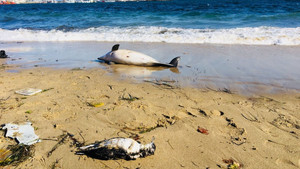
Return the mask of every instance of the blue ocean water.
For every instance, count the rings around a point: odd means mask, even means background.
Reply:
[[[192,0],[173,0],[168,1],[128,2],[97,3],[83,4],[34,4],[0,5],[0,41],[131,41],[187,43],[214,43],[237,44],[265,44],[300,45],[300,0]]]

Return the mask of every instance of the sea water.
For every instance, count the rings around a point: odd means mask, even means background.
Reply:
[[[34,4],[0,5],[0,41],[4,42],[19,41],[91,41],[112,42],[116,41],[121,42],[166,42],[170,43],[223,44],[275,45],[300,45],[300,0],[173,0],[169,1],[123,2],[80,4]]]

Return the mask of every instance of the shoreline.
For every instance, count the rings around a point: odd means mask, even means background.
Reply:
[[[104,168],[115,168],[120,167],[139,168],[214,168],[218,167],[227,168],[224,160],[232,159],[245,168],[258,168],[262,166],[269,168],[296,168],[300,167],[299,158],[300,149],[298,145],[300,120],[299,111],[299,93],[270,95],[244,96],[225,92],[175,86],[171,83],[164,83],[159,81],[139,83],[133,81],[117,79],[112,76],[107,76],[107,72],[101,69],[75,70],[54,70],[50,68],[32,68],[14,74],[0,69],[0,97],[1,123],[31,121],[37,134],[43,141],[35,144],[35,153],[32,158],[22,163],[17,167],[36,168],[48,168],[53,165],[57,168],[96,168],[100,166]],[[132,161],[120,160],[98,160],[73,154],[76,149],[72,144],[72,140],[67,140],[62,144],[47,158],[47,154],[57,142],[64,130],[72,134],[76,139],[86,144],[114,137],[137,137],[142,144],[149,143],[154,136],[157,149],[154,155]],[[23,96],[14,93],[17,90],[30,87],[41,89],[45,91],[32,96]],[[208,130],[208,135],[197,132],[198,125]],[[101,103],[98,108],[91,105]]]
[[[300,69],[297,64],[300,60],[297,54],[300,53],[300,48],[293,46],[259,46],[237,45],[181,44],[157,43],[141,43],[133,42],[121,43],[120,49],[129,49],[138,51],[146,54],[164,63],[168,63],[173,58],[177,56],[181,56],[178,70],[143,67],[122,65],[108,65],[97,61],[97,57],[103,55],[108,52],[115,43],[111,42],[60,42],[56,43],[52,42],[20,42],[18,43],[6,43],[0,44],[0,49],[5,49],[11,58],[6,60],[8,65],[20,65],[14,71],[18,71],[18,69],[40,67],[50,67],[56,69],[83,69],[98,68],[106,70],[111,75],[116,75],[121,78],[127,78],[141,82],[145,80],[162,80],[175,81],[179,86],[183,86],[199,88],[210,88],[214,90],[229,90],[241,94],[251,95],[253,93],[258,93],[262,94],[286,92],[300,92]]]

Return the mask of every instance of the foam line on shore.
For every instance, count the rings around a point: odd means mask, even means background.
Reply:
[[[74,30],[40,30],[20,29],[12,30],[0,29],[0,35],[1,33],[0,41],[5,42],[24,41],[53,42],[60,41],[64,42],[81,41],[88,41],[111,42],[117,41],[120,42],[155,42],[178,43],[210,44],[232,44],[255,45],[300,45],[300,27],[294,28],[263,27],[250,27],[226,29],[187,29],[177,28],[155,27],[151,26],[151,27],[138,26],[136,27],[102,27]]]

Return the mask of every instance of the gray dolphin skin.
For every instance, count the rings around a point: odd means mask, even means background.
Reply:
[[[171,63],[161,63],[149,56],[142,53],[130,50],[123,49],[119,49],[120,44],[117,44],[112,47],[112,50],[103,56],[102,56],[97,59],[108,63],[113,62],[119,64],[135,65],[142,66],[162,67],[177,67],[180,59],[180,57],[176,57],[169,62]]]

